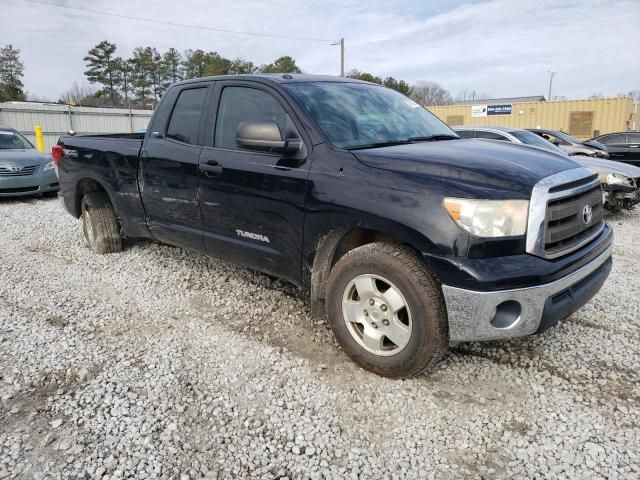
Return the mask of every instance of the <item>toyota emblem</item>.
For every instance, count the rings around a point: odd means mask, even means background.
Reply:
[[[591,205],[588,204],[584,206],[582,214],[583,214],[583,221],[585,224],[589,224],[591,222],[593,214]]]
[[[22,170],[22,166],[14,164],[12,164],[8,166],[8,170],[11,172],[19,172]]]

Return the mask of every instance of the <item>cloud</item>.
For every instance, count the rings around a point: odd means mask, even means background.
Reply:
[[[596,92],[613,95],[640,87],[640,66],[633,49],[640,43],[640,3],[636,0],[613,0],[605,4],[591,0],[576,2],[545,0],[498,0],[478,2],[453,2],[394,0],[367,3],[359,0],[311,2],[298,0],[257,1],[185,0],[177,3],[163,4],[153,0],[140,0],[133,4],[120,0],[95,0],[88,4],[74,0],[58,3],[165,21],[229,29],[332,40],[346,37],[346,69],[355,68],[382,76],[389,75],[409,81],[435,80],[454,94],[464,89],[490,92],[494,97],[546,93],[549,69],[559,72],[554,81],[554,94],[572,97],[587,96]],[[304,41],[245,36],[147,23],[35,4],[20,0],[5,1],[0,21],[1,43],[12,43],[21,49],[25,66],[25,86],[30,93],[55,99],[75,81],[83,79],[84,64],[82,60],[89,48],[105,38],[117,43],[120,55],[127,56],[137,46],[153,45],[162,51],[170,47],[215,50],[228,57],[244,57],[256,63],[267,63],[282,55],[292,55],[306,72],[313,73],[338,74],[340,52],[328,42]]]

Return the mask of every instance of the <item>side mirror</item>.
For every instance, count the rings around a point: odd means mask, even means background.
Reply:
[[[302,141],[298,138],[293,138],[283,139],[279,127],[275,122],[266,121],[264,122],[243,122],[239,124],[236,135],[236,141],[237,145],[247,149],[260,151],[265,150],[275,152],[291,154],[300,150]]]

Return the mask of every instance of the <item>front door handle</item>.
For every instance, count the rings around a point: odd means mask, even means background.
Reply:
[[[223,167],[216,161],[213,160],[199,165],[199,170],[205,173],[205,175],[220,175],[223,171]]]

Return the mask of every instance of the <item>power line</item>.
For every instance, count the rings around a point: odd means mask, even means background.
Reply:
[[[253,32],[230,30],[204,26],[171,22],[132,16],[90,9],[68,5],[57,4],[39,0],[22,0],[30,3],[44,5],[95,14],[104,15],[149,23],[188,28],[242,35],[274,38],[305,41],[326,42],[335,41],[330,39],[323,39],[304,37],[287,36]]]

